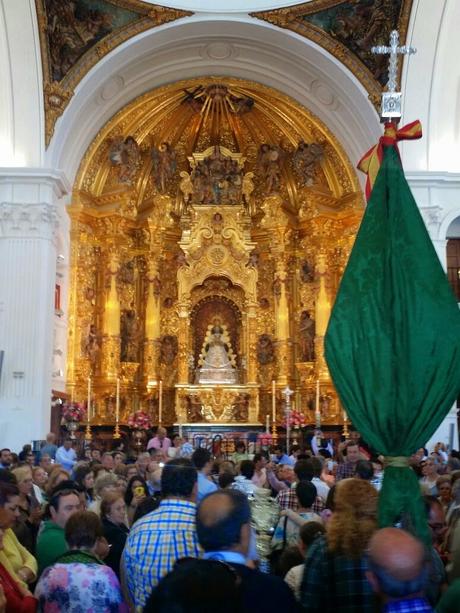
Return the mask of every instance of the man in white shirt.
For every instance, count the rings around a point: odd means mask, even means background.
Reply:
[[[210,475],[212,467],[212,457],[210,452],[206,449],[202,448],[197,448],[192,455],[192,462],[198,472],[198,476],[197,483],[198,489],[196,498],[198,503],[208,494],[215,491],[218,489],[215,483],[211,480]]]
[[[76,462],[77,456],[75,451],[72,447],[72,439],[67,438],[61,447],[59,447],[56,453],[56,463],[61,465],[64,469],[71,473]]]
[[[325,502],[327,498],[330,489],[328,485],[320,478],[322,473],[323,465],[320,457],[313,457],[306,461],[312,466],[313,472],[313,477],[311,481],[315,486],[317,490],[317,495]]]

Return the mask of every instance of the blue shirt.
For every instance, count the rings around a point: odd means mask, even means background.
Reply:
[[[132,527],[127,539],[123,555],[123,562],[127,586],[135,607],[143,608],[150,594],[161,578],[170,571],[177,560],[183,557],[199,557],[199,551],[195,523],[196,505],[190,501],[175,499],[163,499],[158,508],[137,521]]]
[[[197,505],[206,495],[218,490],[217,486],[202,473],[198,471],[198,478],[197,483],[198,487],[197,500]]]
[[[289,456],[286,455],[288,454],[283,454],[278,460],[277,456],[274,461],[275,461],[276,464],[287,465],[291,466],[294,465],[295,461],[294,463]]]
[[[51,444],[46,444],[41,448],[40,453],[40,460],[43,456],[43,455],[47,454],[49,455],[51,459],[55,460],[56,456],[56,453],[58,449],[57,445]]]
[[[75,450],[71,448],[66,450],[64,446],[60,446],[56,453],[56,463],[60,464],[63,468],[69,472],[72,472],[74,464],[76,463],[76,454]]]
[[[207,552],[203,554],[203,559],[208,560],[216,560],[229,563],[246,564],[246,558],[241,553],[232,551],[216,551],[214,552]]]

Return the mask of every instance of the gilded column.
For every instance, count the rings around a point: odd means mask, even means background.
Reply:
[[[257,362],[256,358],[257,340],[257,333],[256,324],[257,312],[256,305],[252,304],[248,304],[246,308],[247,316],[246,314],[247,337],[247,384],[257,384]]]
[[[189,324],[190,306],[187,302],[183,302],[179,305],[178,314],[179,318],[178,341],[178,384],[188,384],[189,372],[189,363],[188,359],[189,353]]]
[[[159,377],[159,347],[161,332],[161,319],[159,289],[159,274],[157,261],[150,261],[148,264],[147,280],[148,284],[146,309],[145,318],[145,333],[144,356],[144,376],[148,385],[149,381],[156,381]]]
[[[106,379],[114,381],[119,374],[120,358],[120,305],[116,281],[119,265],[119,258],[117,253],[113,249],[109,253],[108,273],[110,276],[110,284],[104,308],[103,327],[103,331],[104,335],[102,351],[102,369]]]
[[[276,262],[275,283],[275,320],[277,345],[278,371],[277,382],[279,386],[287,386],[290,372],[289,355],[289,340],[290,336],[289,325],[289,313],[286,290],[286,286],[287,274],[284,259],[280,259]]]
[[[319,280],[319,286],[315,309],[316,332],[315,345],[315,351],[317,363],[317,375],[320,380],[330,380],[329,372],[326,363],[324,355],[324,338],[327,328],[331,311],[331,306],[326,287],[327,262],[326,253],[322,250],[317,254],[316,270]]]

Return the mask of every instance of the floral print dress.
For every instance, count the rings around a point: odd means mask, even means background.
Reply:
[[[38,611],[45,613],[127,613],[129,609],[124,602],[119,582],[113,570],[99,561],[96,557],[89,553],[81,551],[70,551],[59,558],[57,562],[44,571],[36,587],[35,596],[38,600]]]

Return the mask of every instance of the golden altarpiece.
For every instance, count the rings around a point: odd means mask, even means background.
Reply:
[[[69,312],[68,391],[75,400],[85,400],[88,377],[92,380],[94,404],[91,419],[94,426],[114,424],[116,381],[120,379],[120,424],[126,423],[129,415],[140,408],[150,414],[154,423],[175,424],[265,425],[272,414],[272,392],[275,388],[277,421],[283,421],[282,389],[288,385],[294,392],[294,408],[304,413],[309,424],[315,422],[315,390],[319,380],[321,423],[341,424],[343,417],[323,356],[323,339],[334,297],[362,214],[362,198],[356,176],[336,138],[315,117],[288,98],[261,85],[232,79],[203,78],[175,84],[142,96],[116,115],[96,137],[81,163],[69,212],[71,219],[71,282]]]

